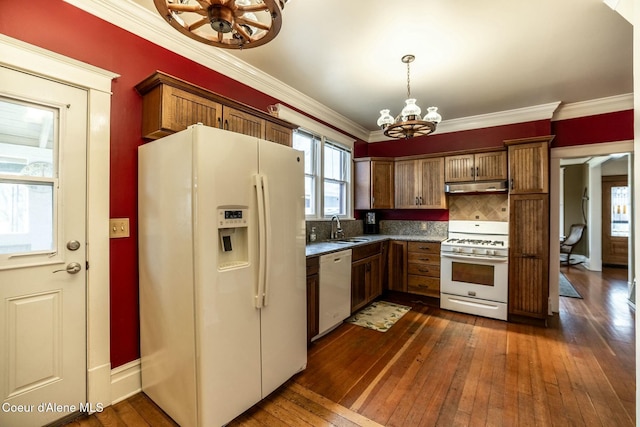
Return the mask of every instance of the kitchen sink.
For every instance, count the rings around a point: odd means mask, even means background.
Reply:
[[[370,241],[368,239],[358,238],[345,238],[347,239],[342,239],[335,241],[338,243],[357,243],[366,242]]]

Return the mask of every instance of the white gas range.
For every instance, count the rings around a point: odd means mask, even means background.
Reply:
[[[448,238],[441,245],[441,308],[504,320],[507,320],[508,286],[508,223],[495,221],[476,221],[450,220]]]

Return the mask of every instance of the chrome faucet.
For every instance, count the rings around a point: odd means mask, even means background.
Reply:
[[[341,227],[340,221],[336,214],[331,219],[331,232],[330,237],[331,239],[335,239],[344,238],[344,233]]]

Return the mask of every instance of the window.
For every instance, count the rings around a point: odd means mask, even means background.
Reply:
[[[33,104],[28,104],[6,99],[0,99],[0,254],[14,254],[53,250],[55,233],[54,225],[56,186],[56,171],[54,167],[56,148],[56,113],[53,109]]]
[[[350,167],[351,153],[344,148],[332,142],[326,141],[324,145],[324,156],[323,160],[324,166],[324,177],[323,200],[324,216],[331,216],[335,215],[342,216],[347,216],[350,175]]]
[[[326,138],[298,128],[293,134],[293,147],[305,152],[305,213],[308,219],[317,219],[337,215],[341,217],[347,217],[351,215],[351,189],[350,185],[351,169],[351,153],[350,149]]]

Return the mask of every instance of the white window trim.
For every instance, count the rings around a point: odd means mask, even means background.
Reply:
[[[315,149],[317,175],[315,200],[317,209],[315,215],[309,215],[305,217],[308,220],[320,221],[325,220],[329,221],[331,218],[324,215],[324,207],[322,199],[322,191],[320,191],[324,184],[324,169],[322,161],[324,154],[324,144],[327,139],[332,143],[339,145],[351,152],[351,161],[350,168],[348,205],[346,208],[347,214],[339,217],[342,219],[354,219],[354,184],[353,149],[355,140],[335,130],[289,108],[281,104],[276,104],[278,117],[297,125],[304,131],[308,133],[314,134],[320,138],[320,146]]]
[[[354,139],[343,134],[304,115],[281,104],[276,104],[278,117],[282,119],[290,122],[298,126],[303,129],[316,134],[321,135],[332,141],[349,148],[353,153],[353,149],[355,141]]]

